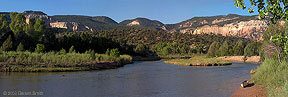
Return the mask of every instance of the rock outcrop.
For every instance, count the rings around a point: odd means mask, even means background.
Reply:
[[[243,16],[231,14],[230,15],[224,16],[203,17],[198,17],[188,20],[174,25],[173,24],[174,28],[168,30],[171,32],[179,32],[183,33],[200,34],[219,34],[225,36],[237,36],[246,38],[250,38],[256,40],[262,40],[263,33],[268,27],[270,23],[269,20],[258,20],[257,16]]]
[[[224,36],[237,36],[241,37],[254,39],[261,40],[262,40],[262,36],[264,31],[267,30],[269,23],[269,21],[263,20],[252,20],[248,21],[243,21],[236,23],[225,24],[224,26],[212,25],[211,26],[207,25],[200,27],[198,27],[194,30],[190,31],[191,34],[200,34],[207,33],[220,34]]]
[[[87,26],[81,24],[76,22],[57,22],[59,21],[51,23],[50,22],[50,27],[55,28],[67,29],[69,31],[94,31],[92,29]]]
[[[48,27],[50,27],[49,24],[51,20],[51,18],[46,14],[40,11],[24,11],[24,14],[26,18],[26,23],[29,24],[30,20],[33,19],[37,18],[41,18],[45,21],[45,25]]]

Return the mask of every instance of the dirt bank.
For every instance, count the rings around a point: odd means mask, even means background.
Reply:
[[[246,57],[246,59],[244,62],[245,57],[244,59],[244,56],[225,56],[223,57],[218,57],[219,59],[228,61],[233,62],[239,62],[254,63],[258,63],[260,60],[260,56],[256,56]]]
[[[267,92],[266,91],[263,87],[262,85],[252,85],[252,86],[244,88],[241,87],[236,90],[232,95],[231,97],[266,97]]]

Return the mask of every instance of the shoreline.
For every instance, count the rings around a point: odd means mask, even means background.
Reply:
[[[219,59],[232,62],[243,63],[260,63],[260,56],[254,56],[246,57],[246,60],[244,60],[244,57],[246,56],[225,56],[221,57],[218,57],[218,59]]]
[[[221,66],[232,65],[232,62],[226,61],[227,60],[223,60],[216,58],[209,58],[205,56],[196,56],[192,57],[188,59],[173,59],[165,61],[163,62],[166,63],[179,65],[190,66]]]
[[[242,88],[241,86],[235,91],[234,92],[231,97],[266,97],[267,92],[263,87],[263,85],[251,85],[253,86]]]
[[[133,62],[131,61],[129,62],[105,62],[90,64],[81,65],[73,66],[50,66],[50,67],[46,65],[39,65],[35,66],[31,65],[13,65],[1,64],[0,67],[0,72],[69,72],[86,71],[100,70],[111,69],[115,69],[121,67],[122,67],[127,64],[132,64]]]

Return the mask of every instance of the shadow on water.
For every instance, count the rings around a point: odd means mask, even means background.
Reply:
[[[241,82],[244,80],[250,79],[249,72],[251,69],[255,69],[259,65],[240,63],[234,63],[229,66],[201,67],[190,67],[164,63],[161,61],[148,61],[146,62],[136,62],[117,69],[83,72],[70,72],[48,73],[0,73],[0,92],[7,91],[39,91],[43,92],[43,96],[50,97],[77,97],[81,96],[85,97],[122,96],[154,96],[158,97],[177,96],[210,97],[229,97],[239,87]]]

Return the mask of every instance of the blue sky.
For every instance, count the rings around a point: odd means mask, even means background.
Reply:
[[[128,19],[133,19],[137,17],[141,17],[148,18],[154,20],[158,20],[166,24],[177,23],[191,18],[197,16],[207,16],[222,15],[226,15],[230,13],[234,14],[247,15],[253,15],[244,10],[234,7],[234,0],[5,0],[1,0],[0,11],[5,12],[12,12],[10,11],[22,12],[28,10],[42,11],[49,15],[77,15],[100,16],[107,16],[113,19],[118,22]]]

